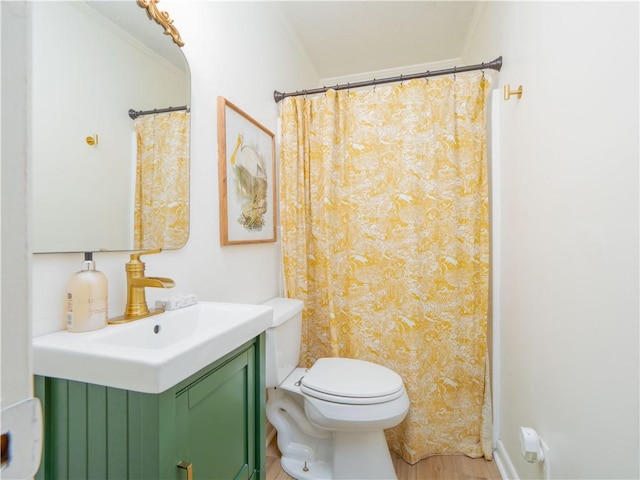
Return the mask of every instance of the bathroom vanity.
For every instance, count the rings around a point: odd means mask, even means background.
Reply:
[[[110,325],[94,332],[76,333],[61,331],[34,338],[33,345],[36,396],[42,401],[45,421],[43,462],[36,478],[49,480],[68,479],[225,479],[265,479],[265,330],[272,323],[273,309],[267,306],[201,302],[195,305],[121,325]]]
[[[265,458],[264,369],[262,360],[264,353],[264,333],[160,394],[151,394],[56,378],[36,376],[36,395],[42,400],[45,420],[45,444],[43,461],[36,479],[56,479],[67,478],[90,479],[102,478],[109,479],[265,479]]]

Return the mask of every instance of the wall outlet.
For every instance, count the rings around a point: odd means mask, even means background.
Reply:
[[[5,478],[25,479],[33,477],[38,470],[42,456],[43,430],[42,409],[38,398],[30,398],[2,409],[1,413],[2,425],[2,470],[0,477]]]

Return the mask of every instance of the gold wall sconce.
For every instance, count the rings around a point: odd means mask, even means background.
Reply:
[[[97,145],[98,143],[98,134],[94,134],[93,136],[87,136],[85,140],[88,145],[93,146]]]
[[[517,90],[513,90],[513,92],[510,88],[510,84],[506,84],[504,87],[504,98],[505,100],[509,100],[512,95],[516,95],[518,99],[521,99],[523,93],[523,89],[522,85],[519,86]]]

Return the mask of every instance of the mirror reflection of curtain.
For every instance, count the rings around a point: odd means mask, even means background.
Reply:
[[[403,378],[411,403],[408,416],[399,426],[386,432],[390,448],[411,464],[434,454],[460,454],[491,458],[491,406],[487,344],[489,265],[488,185],[487,173],[485,108],[489,83],[480,72],[412,81],[363,91],[332,91],[314,98],[288,97],[281,104],[280,204],[286,295],[305,301],[301,365],[308,366],[319,358],[341,356],[371,361],[396,370]]]
[[[188,236],[189,182],[188,156],[189,152],[189,115],[185,110],[166,113],[141,116],[134,120],[137,143],[137,155],[134,224],[134,249],[146,249],[184,244]]]

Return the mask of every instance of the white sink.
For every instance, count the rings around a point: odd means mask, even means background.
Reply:
[[[77,333],[62,331],[33,338],[34,374],[90,383],[146,393],[161,393],[260,334],[272,324],[273,309],[267,306],[209,302],[202,302],[195,305],[157,315],[125,324],[108,326],[95,332]]]

